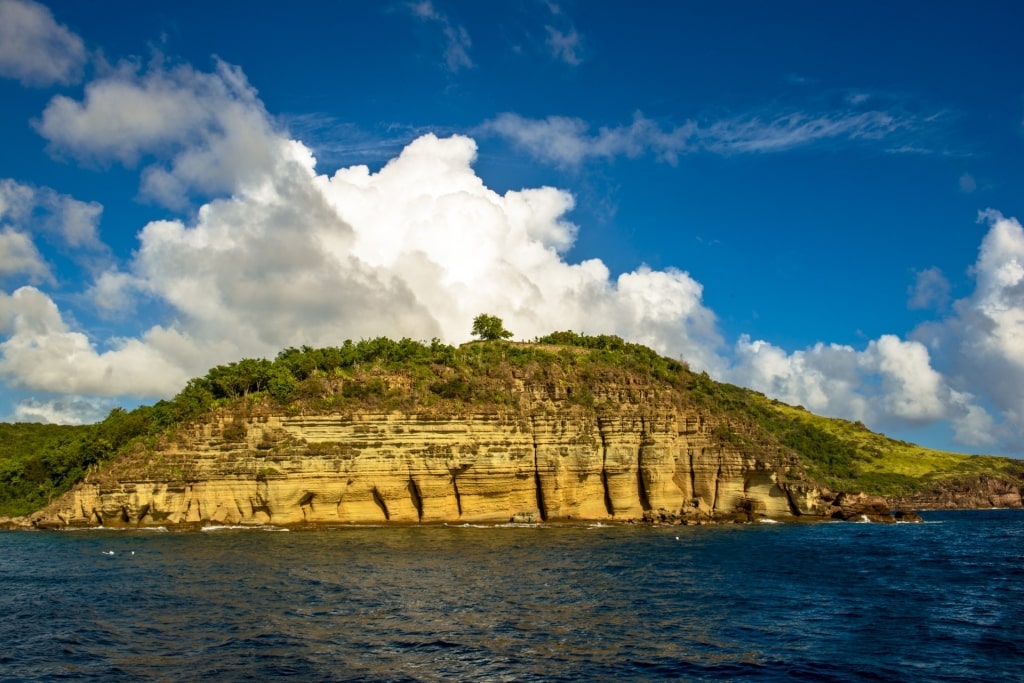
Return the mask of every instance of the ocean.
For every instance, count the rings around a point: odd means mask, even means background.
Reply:
[[[333,681],[1024,681],[1024,510],[926,512],[924,524],[794,523],[680,527],[583,526],[427,527],[353,527],[307,531],[223,528],[189,533],[108,530],[0,533],[0,681],[73,680],[118,681],[258,680]]]

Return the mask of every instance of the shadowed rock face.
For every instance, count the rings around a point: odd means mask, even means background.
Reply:
[[[264,414],[240,418],[222,414],[183,430],[162,450],[116,461],[33,518],[37,526],[59,525],[292,524],[499,522],[515,520],[704,520],[716,518],[787,517],[824,514],[829,507],[793,459],[774,452],[770,454],[725,444],[713,435],[723,423],[695,409],[682,409],[667,400],[643,398],[619,403],[614,410],[591,410],[541,399],[524,411],[465,413],[457,417],[365,412],[303,416]]]

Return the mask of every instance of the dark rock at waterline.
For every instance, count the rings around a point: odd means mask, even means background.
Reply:
[[[914,511],[902,510],[893,510],[893,516],[898,522],[917,523],[921,523],[924,521],[922,517]]]
[[[857,493],[843,493],[837,495],[830,510],[830,518],[848,521],[895,522],[896,520],[885,497],[870,495],[863,492]]]

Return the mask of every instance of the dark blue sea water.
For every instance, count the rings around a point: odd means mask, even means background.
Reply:
[[[749,681],[1024,681],[1024,511],[977,511],[926,514],[927,524],[763,524],[711,527],[349,528],[317,531],[225,530],[201,533],[101,531],[0,534],[0,681],[42,680],[153,681],[199,680],[394,681],[724,680]]]

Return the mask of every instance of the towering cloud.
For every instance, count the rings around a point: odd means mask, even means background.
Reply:
[[[187,376],[240,356],[273,354],[288,344],[339,344],[343,339],[393,334],[458,341],[468,337],[470,320],[483,310],[500,316],[521,339],[559,329],[617,333],[687,358],[700,367],[715,366],[718,340],[714,316],[701,302],[702,287],[683,271],[640,269],[614,277],[599,259],[570,263],[564,257],[578,230],[566,217],[574,203],[569,193],[547,186],[497,194],[473,170],[477,146],[469,137],[422,135],[376,173],[361,165],[321,175],[309,150],[274,123],[239,70],[221,63],[213,74],[155,64],[144,72],[127,66],[87,85],[82,102],[57,95],[44,112],[39,128],[54,148],[85,160],[118,161],[131,167],[143,160],[142,190],[171,206],[197,196],[208,198],[191,220],[163,220],[142,226],[133,258],[98,275],[90,291],[107,315],[146,299],[160,301],[171,314],[162,324],[121,339],[94,339],[70,326],[54,302],[38,288],[22,287],[5,300],[9,313],[0,371],[20,387],[77,393],[167,395],[179,389]]]

